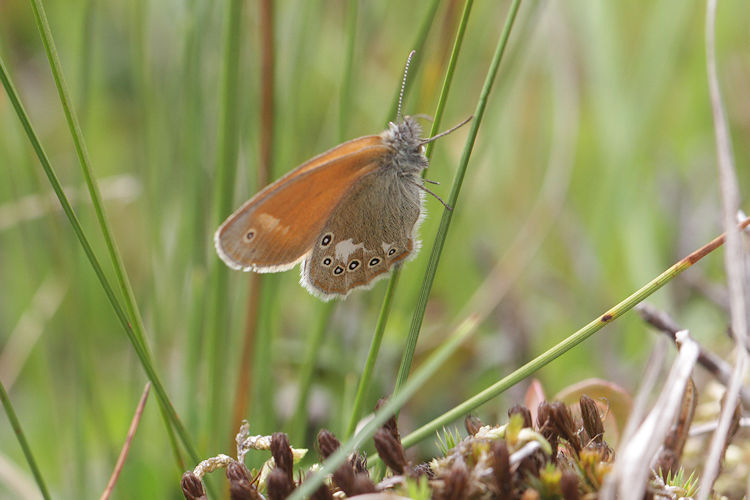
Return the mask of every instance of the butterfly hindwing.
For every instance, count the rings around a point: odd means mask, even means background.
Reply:
[[[329,220],[320,232],[311,252],[303,261],[301,282],[308,290],[324,299],[347,294],[352,289],[369,285],[389,271],[394,265],[408,257],[415,248],[414,233],[420,217],[422,193],[414,183],[398,176],[396,169],[384,167],[371,172],[361,178],[331,214]]]

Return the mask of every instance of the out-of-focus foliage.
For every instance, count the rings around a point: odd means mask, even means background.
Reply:
[[[713,129],[705,76],[704,4],[679,0],[648,2],[575,2],[524,1],[479,134],[436,279],[415,360],[442,341],[449,326],[475,310],[489,312],[478,333],[430,385],[401,412],[400,425],[407,432],[467,398],[587,322],[721,230]],[[223,9],[221,2],[47,1],[45,6],[113,229],[144,316],[155,361],[175,405],[205,457],[228,451],[203,447],[215,438],[205,424],[208,403],[206,358],[195,344],[213,335],[202,322],[213,251],[211,213],[216,158]],[[40,168],[5,94],[0,95],[0,373],[55,498],[86,498],[104,488],[146,379]],[[275,1],[275,103],[273,178],[339,142],[339,96],[344,69],[347,1]],[[105,254],[30,6],[24,2],[0,2],[0,52],[47,151],[99,255]],[[352,137],[382,131],[410,49],[429,2],[359,2],[350,105],[345,111],[345,135]],[[385,288],[384,282],[337,305],[317,365],[309,412],[309,428],[343,429]],[[297,285],[297,271],[267,277],[272,371],[255,383],[270,387],[273,404],[252,406],[247,417],[264,422],[259,434],[285,430],[295,402],[296,375],[322,304]],[[654,336],[630,313],[537,374],[551,394],[588,376],[605,378],[633,391]],[[750,185],[750,117],[747,6],[744,0],[726,0],[719,4],[717,24],[718,69],[728,113],[741,187]],[[652,297],[699,340],[723,354],[727,349],[721,252],[715,253]],[[261,67],[258,6],[246,1],[241,19],[239,159],[236,206],[256,191]],[[155,401],[150,401],[116,490],[118,498],[175,497],[181,471],[175,465]],[[442,126],[448,128],[472,112],[508,8],[508,2],[475,2]],[[367,408],[391,389],[442,207],[429,197],[420,255],[403,269]],[[432,115],[463,3],[442,1],[411,79],[405,113]],[[230,357],[226,360],[227,388],[234,388],[246,311],[247,275],[233,272],[230,279]],[[462,129],[439,141],[428,173],[437,194],[446,195],[467,134]],[[0,458],[16,464],[22,482],[30,476],[9,424],[0,423]],[[498,422],[504,408],[523,398],[523,386],[481,408],[483,421]],[[0,482],[0,496],[20,494],[7,483]],[[416,453],[436,454],[429,446]]]

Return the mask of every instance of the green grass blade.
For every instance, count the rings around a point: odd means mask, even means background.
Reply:
[[[374,366],[388,319],[392,300],[401,271],[400,265],[393,272],[384,296],[364,370],[358,388],[346,432],[345,437],[351,436],[361,415],[364,403],[370,384],[372,376],[372,370]],[[464,9],[443,85],[439,98],[431,135],[436,134],[435,130],[439,127],[439,120],[442,116],[447,100],[448,94],[465,29],[473,0],[467,0]],[[433,20],[438,3],[433,3],[427,13],[422,28],[429,26]],[[420,29],[415,46],[422,48],[428,32]],[[396,96],[391,113],[395,115],[398,104],[401,89]],[[429,160],[431,155],[433,143],[428,143],[426,154]]]
[[[90,101],[92,73],[93,50],[94,46],[93,38],[96,16],[96,7],[93,0],[85,0],[84,15],[82,29],[83,34],[80,45],[80,61],[79,75],[81,84],[78,92],[79,98],[78,100],[81,112],[82,120],[85,123],[90,106]]]
[[[454,209],[444,211],[435,240],[412,321],[396,382],[394,392],[398,391],[404,384],[408,376],[427,304],[439,261],[458,198],[477,134],[486,108],[487,101],[500,65],[520,4],[520,0],[514,0],[510,7],[504,28],[502,32],[485,80],[476,108],[464,150],[454,179],[450,196],[447,203]]]
[[[559,343],[513,372],[457,406],[404,437],[402,441],[405,447],[411,446],[420,441],[431,436],[442,427],[470,413],[484,403],[500,394],[579,344],[641,302],[705,256],[725,242],[723,234],[676,263],[619,303]],[[747,227],[750,223],[749,217],[739,227]]]
[[[107,217],[102,204],[100,191],[93,175],[89,155],[83,137],[79,121],[72,105],[72,101],[62,71],[61,65],[43,5],[40,0],[31,0],[32,8],[50,66],[63,110],[68,124],[87,187],[89,192],[100,229],[104,237],[106,246],[113,265],[119,286],[125,298],[125,305],[129,316],[134,323],[134,333],[137,340],[141,345],[146,355],[150,357],[144,338],[144,329],[142,319],[138,311],[131,285],[124,269],[124,265],[118,248],[114,240]]]
[[[206,270],[196,267],[190,277],[190,294],[189,303],[190,309],[187,333],[185,364],[184,370],[186,379],[183,394],[184,400],[189,401],[195,398],[200,386],[203,349],[204,341],[202,334],[204,327],[204,319],[206,291]],[[186,424],[192,432],[196,432],[199,427],[203,413],[199,405],[191,404],[186,410]]]
[[[160,402],[164,407],[183,444],[193,459],[198,462],[198,455],[193,446],[191,439],[182,425],[150,360],[134,333],[133,328],[112,287],[107,279],[101,266],[66,195],[30,122],[27,114],[18,97],[17,92],[8,75],[4,62],[0,56],[0,79],[5,89],[9,99],[24,129],[65,214],[69,221],[105,293],[128,337],[147,375],[151,381],[158,396]]]
[[[145,329],[122,258],[111,231],[101,199],[101,194],[92,172],[91,163],[77,116],[73,109],[70,93],[65,82],[61,65],[44,7],[40,0],[31,0],[32,9],[47,56],[63,109],[71,134],[94,209],[121,292],[125,299],[125,305],[130,321],[130,328],[134,342],[139,344],[142,355],[142,361],[149,365],[154,374],[151,357],[145,338]],[[174,410],[162,386],[162,404]],[[172,434],[169,421],[165,419],[168,434]],[[181,427],[174,412],[174,426]],[[153,381],[155,388],[161,385],[158,379]],[[163,415],[172,415],[164,407]],[[175,456],[179,456],[178,449],[173,449]],[[174,438],[170,438],[170,443],[174,442]],[[183,437],[187,438],[186,431]]]
[[[0,399],[7,415],[12,428],[16,436],[31,470],[35,480],[39,488],[43,498],[47,499],[51,498],[45,482],[31,450],[9,397],[2,382],[0,380]]]

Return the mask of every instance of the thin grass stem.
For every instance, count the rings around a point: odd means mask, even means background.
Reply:
[[[139,344],[143,356],[142,361],[149,365],[153,365],[151,355],[145,339],[145,327],[120,253],[114,238],[102,203],[100,190],[94,178],[89,155],[78,119],[72,105],[72,101],[63,74],[61,65],[44,7],[40,0],[31,0],[32,9],[48,59],[60,100],[72,138],[100,229],[102,233],[120,290],[123,295],[134,342]],[[172,434],[170,419],[163,420],[168,434]],[[163,391],[163,405],[171,407],[171,403]],[[174,412],[173,426],[181,427]],[[153,381],[155,388],[161,385],[159,379]],[[169,411],[163,411],[162,416],[172,416]],[[176,457],[180,455],[176,447],[173,451]],[[169,443],[175,443],[173,437]]]
[[[274,396],[276,389],[273,380],[274,355],[273,348],[273,333],[279,331],[280,327],[278,322],[283,315],[283,304],[275,299],[278,295],[279,280],[274,276],[266,276],[264,285],[261,290],[259,306],[260,311],[258,332],[255,341],[255,348],[253,364],[254,377],[252,381],[252,400],[254,404],[250,409],[251,421],[258,432],[266,432],[270,433],[277,430],[277,420],[274,403]]]
[[[164,407],[181,440],[191,457],[196,463],[199,459],[198,455],[186,430],[182,424],[147,354],[135,334],[133,327],[120,303],[99,262],[71,205],[43,148],[23,106],[20,101],[18,94],[7,72],[4,62],[0,56],[0,80],[32,146],[71,226],[82,247],[87,258],[119,320],[157,394],[160,402]]]
[[[401,270],[399,265],[393,271],[383,299],[371,345],[367,357],[365,368],[359,382],[349,421],[346,430],[345,437],[349,437],[353,433],[362,411],[372,378],[372,370],[377,359],[378,353],[390,313],[391,303],[394,295]],[[433,2],[428,9],[419,32],[414,46],[418,47],[417,52],[421,52],[431,25],[433,21],[438,4],[438,2]],[[438,102],[438,109],[435,114],[441,116],[447,99],[447,94],[451,84],[444,84]],[[401,97],[401,87],[395,96],[392,107],[386,120],[386,124],[395,116]],[[415,74],[417,64],[413,62],[410,71]],[[457,59],[458,49],[450,56]],[[450,70],[450,74],[446,74],[446,78],[452,78],[453,72]],[[456,38],[463,40],[463,33]],[[455,63],[449,64],[449,68],[455,67]],[[408,86],[408,79],[404,91],[404,95]],[[429,151],[431,155],[431,147]]]
[[[134,323],[134,336],[142,346],[145,354],[150,357],[145,340],[143,322],[137,307],[132,289],[119,250],[111,232],[110,225],[103,207],[101,194],[97,183],[94,178],[90,159],[77,116],[73,108],[69,92],[63,75],[62,68],[43,5],[40,0],[31,0],[32,8],[53,76],[63,110],[74,144],[94,210],[101,231],[122,293],[125,298],[125,306],[129,316]]]
[[[234,446],[234,435],[239,428],[243,419],[248,419],[246,414],[248,406],[252,404],[251,395],[252,380],[264,374],[257,373],[258,365],[252,362],[254,357],[260,322],[260,301],[262,296],[263,278],[260,274],[253,274],[248,277],[248,296],[246,304],[245,325],[240,360],[237,367],[232,418],[232,424],[230,430],[230,445]]]
[[[485,80],[476,108],[464,150],[454,179],[448,203],[454,210],[444,210],[425,274],[422,286],[415,309],[395,385],[394,392],[398,392],[405,382],[409,373],[424,315],[439,261],[450,224],[458,202],[458,198],[471,154],[485,112],[487,101],[500,65],[520,4],[520,0],[514,0],[510,7],[504,28],[502,32]]]
[[[612,308],[569,336],[564,340],[500,380],[442,415],[436,418],[403,438],[402,442],[405,447],[411,446],[430,436],[443,427],[473,411],[486,402],[495,397],[576,346],[641,302],[705,256],[723,244],[725,236],[721,235],[699,249],[679,261]],[[742,228],[750,226],[750,217],[739,226]],[[369,463],[374,464],[375,460],[368,458]]]
[[[312,334],[308,338],[305,358],[300,368],[297,401],[290,427],[290,434],[293,443],[303,443],[306,439],[306,428],[307,404],[311,387],[315,364],[324,340],[325,332],[335,308],[336,302],[332,301],[324,304],[320,310],[320,316]],[[350,0],[347,4],[346,20],[347,40],[344,69],[342,75],[342,80],[339,105],[339,131],[338,136],[339,142],[344,142],[347,136],[348,124],[348,118],[351,112],[352,79],[358,15],[358,0]]]
[[[452,84],[456,66],[462,45],[473,3],[473,0],[467,0],[464,5],[451,52],[451,53],[439,97],[431,129],[428,137],[432,138],[439,133],[443,115],[447,102],[447,98]],[[430,160],[435,144],[434,140],[426,144],[425,155]],[[426,170],[423,170],[422,175],[426,175]]]
[[[6,414],[21,447],[27,462],[42,495],[46,499],[51,499],[50,495],[43,477],[34,457],[30,446],[27,440],[9,397],[5,389],[4,385],[0,380],[0,400],[5,410]]]

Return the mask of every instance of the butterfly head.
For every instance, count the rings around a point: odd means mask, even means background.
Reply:
[[[421,127],[414,117],[409,116],[405,116],[401,122],[397,123],[390,122],[388,129],[381,134],[383,142],[392,149],[393,153],[392,161],[401,172],[408,174],[417,174],[428,166],[428,161],[424,154],[424,147],[421,135],[422,131]]]

